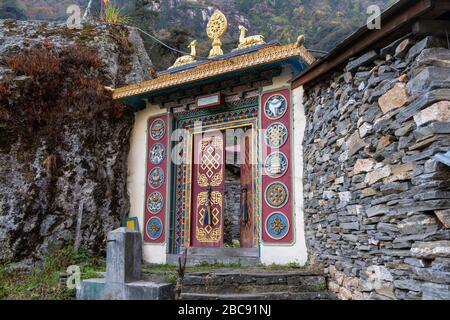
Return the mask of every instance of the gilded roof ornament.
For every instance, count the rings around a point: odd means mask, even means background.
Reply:
[[[216,10],[211,17],[208,23],[207,28],[207,34],[209,38],[213,40],[212,47],[211,52],[210,50],[209,58],[215,57],[223,54],[223,51],[221,47],[222,43],[220,39],[225,33],[227,31],[228,23],[226,18],[224,14],[220,11]]]
[[[180,66],[195,62],[197,61],[195,57],[196,57],[197,53],[196,52],[197,41],[195,40],[193,41],[192,41],[188,47],[189,48],[191,49],[191,54],[189,55],[183,56],[178,58],[175,62],[169,69],[175,68]]]
[[[190,70],[171,74],[171,73],[162,75],[157,78],[136,84],[120,88],[115,89],[113,95],[113,99],[120,99],[135,96],[146,93],[150,93],[184,84],[207,79],[215,76],[222,75],[232,72],[271,63],[298,56],[307,64],[311,64],[316,60],[307,50],[304,46],[299,46],[295,43],[282,46],[272,45],[261,49],[254,53],[235,57],[228,60],[209,61]]]
[[[246,37],[246,33],[248,29],[241,25],[239,26],[240,34],[239,45],[237,49],[244,49],[253,46],[265,44],[264,37],[265,36],[260,35],[250,36]]]

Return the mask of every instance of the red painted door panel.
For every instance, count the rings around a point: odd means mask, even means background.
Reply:
[[[243,248],[253,248],[253,219],[254,221],[253,212],[253,187],[252,189],[253,179],[252,150],[250,135],[246,134],[241,145],[241,190],[240,221],[240,246]],[[249,134],[252,131],[248,131]]]
[[[223,132],[219,131],[194,135],[193,161],[192,186],[191,229],[191,247],[223,247],[224,213],[223,215],[224,201],[224,195],[225,139]]]

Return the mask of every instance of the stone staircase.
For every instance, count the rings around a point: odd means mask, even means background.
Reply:
[[[212,273],[191,273],[186,275],[184,280],[181,298],[184,300],[330,300],[336,298],[334,294],[326,290],[326,280],[324,276],[318,273],[310,272],[271,272],[256,269],[243,271],[235,270],[220,271]]]
[[[254,266],[259,264],[260,262],[258,249],[250,248],[189,248],[187,258],[187,267],[204,264],[212,265],[216,264],[229,265]],[[179,255],[168,255],[168,264],[178,266],[178,261]]]

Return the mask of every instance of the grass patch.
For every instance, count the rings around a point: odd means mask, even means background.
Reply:
[[[91,256],[86,250],[82,249],[76,254],[74,254],[72,246],[59,250],[50,250],[48,254],[44,258],[42,266],[36,268],[32,271],[28,273],[24,272],[14,271],[9,268],[12,264],[11,262],[0,264],[0,299],[17,300],[70,300],[75,298],[75,289],[70,290],[64,285],[60,285],[60,273],[65,272],[68,266],[73,265],[77,265],[80,267],[82,279],[97,277],[97,273],[104,270],[104,260]]]

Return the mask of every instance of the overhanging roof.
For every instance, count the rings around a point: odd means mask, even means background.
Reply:
[[[426,19],[434,19],[442,15],[446,12],[450,11],[450,0],[401,0],[382,13],[381,18],[381,29],[375,30],[371,30],[364,26],[347,38],[330,52],[312,65],[291,81],[293,88],[308,84],[323,77],[335,69],[341,66],[351,58],[363,53],[368,50],[376,48],[382,48],[388,45],[394,41],[411,32],[411,27],[419,18]]]
[[[251,70],[275,64],[281,64],[285,62],[302,65],[302,69],[314,62],[315,58],[302,46],[296,44],[280,45],[275,45],[271,44],[248,49],[244,52],[224,55],[208,61],[188,65],[161,73],[157,78],[140,83],[115,89],[113,93],[113,99],[121,100],[128,104],[136,104],[136,98],[146,98],[160,94],[169,90],[175,88],[190,84],[202,83],[206,80]]]

